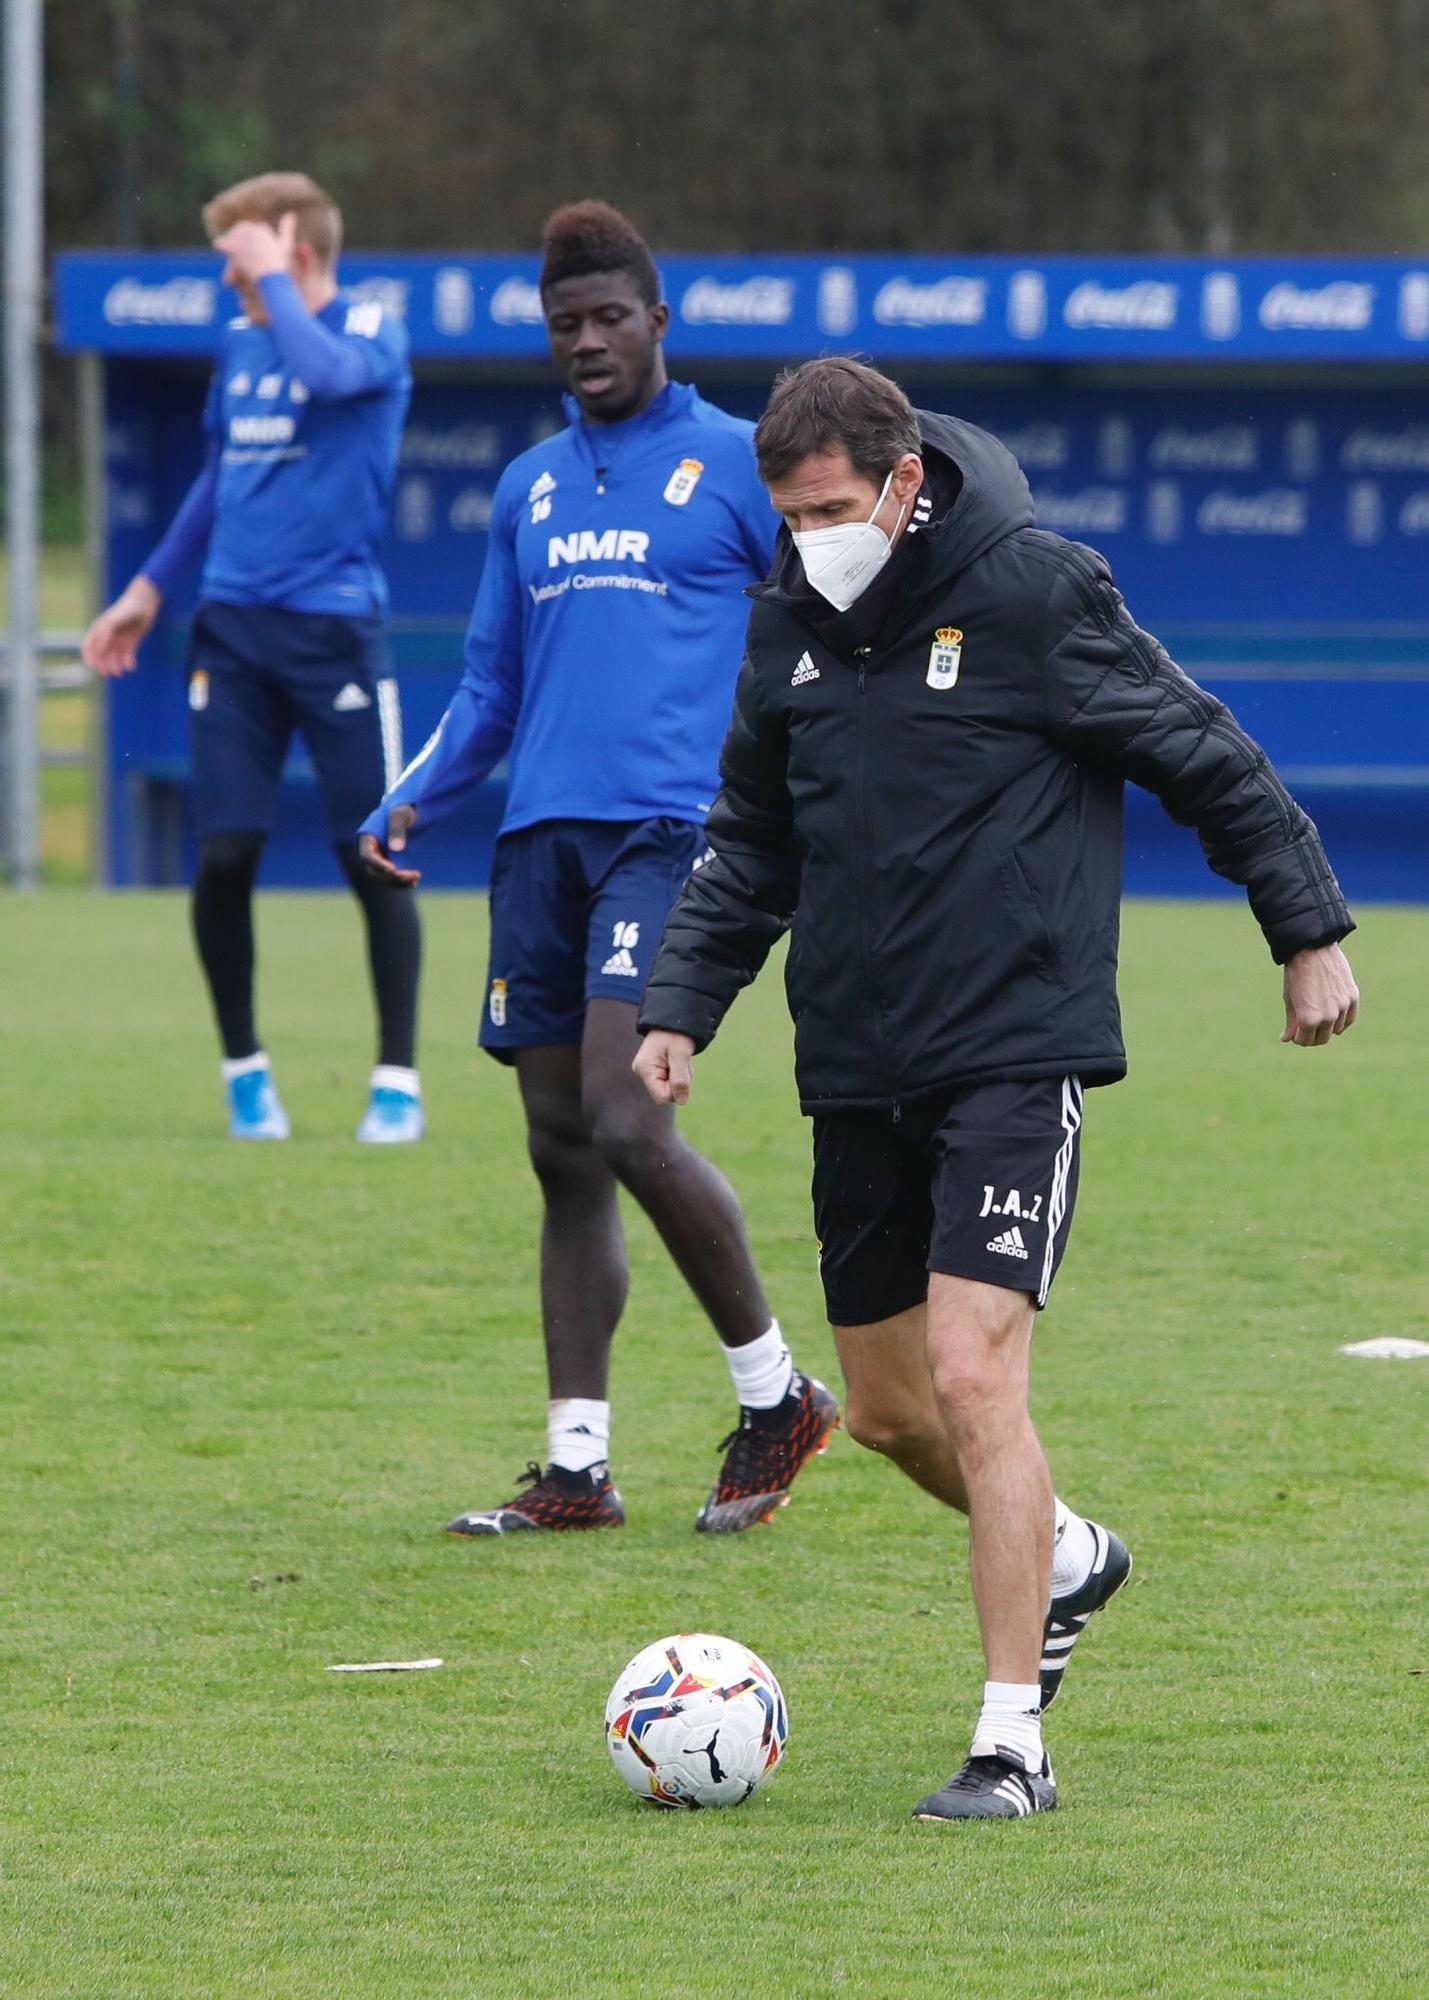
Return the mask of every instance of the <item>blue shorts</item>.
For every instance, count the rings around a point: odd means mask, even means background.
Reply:
[[[313,764],[334,840],[355,841],[357,828],[399,774],[402,766],[400,714],[395,680],[389,676],[381,620],[207,601],[199,606],[192,629],[189,689],[191,763],[195,829],[199,837],[223,832],[270,832],[285,759],[295,730],[301,733]]]
[[[503,836],[496,845],[491,882],[491,943],[487,1000],[480,1033],[481,1046],[508,1063],[517,1048],[581,1043],[587,1002],[597,996],[640,1002],[669,912],[706,844],[702,827],[673,817],[629,822],[551,820]]]

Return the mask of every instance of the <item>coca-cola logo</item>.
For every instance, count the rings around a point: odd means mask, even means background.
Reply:
[[[873,304],[873,316],[879,324],[912,327],[981,325],[987,314],[988,282],[983,279],[951,274],[932,283],[919,283],[901,276],[890,280],[878,291]]]
[[[444,429],[418,424],[409,426],[404,436],[401,449],[401,461],[404,465],[456,469],[489,468],[497,463],[501,455],[501,434],[494,426],[472,423]]]
[[[1243,495],[1223,490],[1214,491],[1203,500],[1197,514],[1197,525],[1203,534],[1297,536],[1305,533],[1308,523],[1309,496],[1295,489],[1275,488],[1257,494]]]
[[[499,326],[542,325],[544,318],[539,287],[531,280],[517,275],[503,281],[492,294],[489,308],[491,320]]]
[[[1341,279],[1316,288],[1303,288],[1288,281],[1274,285],[1263,297],[1259,310],[1260,323],[1269,330],[1362,331],[1370,325],[1374,301],[1374,286]]]
[[[683,320],[692,325],[786,326],[793,314],[796,286],[793,279],[769,275],[729,283],[712,277],[697,278],[685,291],[680,304]]]
[[[1239,471],[1252,470],[1258,464],[1259,448],[1255,430],[1247,425],[1221,425],[1206,431],[1194,431],[1178,426],[1169,426],[1156,433],[1150,444],[1148,455],[1151,465],[1158,468]]]
[[[1069,426],[1041,423],[1028,425],[1016,430],[1004,430],[999,433],[1002,442],[1025,469],[1057,470],[1067,465],[1071,454],[1071,435]]]
[[[1041,489],[1033,493],[1037,522],[1042,527],[1068,535],[1119,533],[1126,528],[1128,511],[1127,494],[1123,488],[1091,487],[1070,493]]]
[[[1366,428],[1357,429],[1348,435],[1340,453],[1344,469],[1360,471],[1407,471],[1416,472],[1429,470],[1429,428],[1415,426],[1392,432],[1381,432]]]
[[[1064,318],[1068,327],[1149,331],[1166,331],[1175,327],[1180,287],[1170,282],[1147,279],[1112,288],[1092,279],[1075,286],[1064,306]]]
[[[217,286],[214,280],[190,275],[153,283],[127,277],[116,281],[104,296],[103,311],[106,322],[114,326],[170,326],[203,327],[212,324],[217,310]]]

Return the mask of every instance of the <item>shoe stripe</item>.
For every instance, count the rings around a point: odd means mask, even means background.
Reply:
[[[994,1789],[994,1795],[1013,1805],[1019,1816],[1026,1816],[1031,1809],[1027,1790],[1017,1779],[1009,1777],[998,1784]]]

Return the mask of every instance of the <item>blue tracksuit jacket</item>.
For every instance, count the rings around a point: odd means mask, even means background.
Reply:
[[[441,724],[362,828],[385,839],[388,809],[399,802],[417,807],[413,839],[460,800],[509,752],[510,779],[503,833],[551,819],[630,820],[667,815],[701,824],[716,793],[719,749],[729,722],[748,612],[743,589],[768,571],[778,522],[756,474],[750,423],[729,416],[683,384],[669,384],[640,415],[616,425],[587,425],[572,397],[565,400],[570,427],[519,456],[502,474],[494,498],[489,548],[467,635],[465,673]]]

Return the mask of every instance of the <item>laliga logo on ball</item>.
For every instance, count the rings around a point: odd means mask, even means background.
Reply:
[[[761,1658],[737,1642],[709,1634],[680,1634],[658,1641],[637,1653],[616,1681],[605,1707],[605,1737],[616,1770],[641,1800],[660,1807],[690,1809],[741,1804],[770,1780],[784,1755],[788,1732],[787,1707],[777,1679]]]

